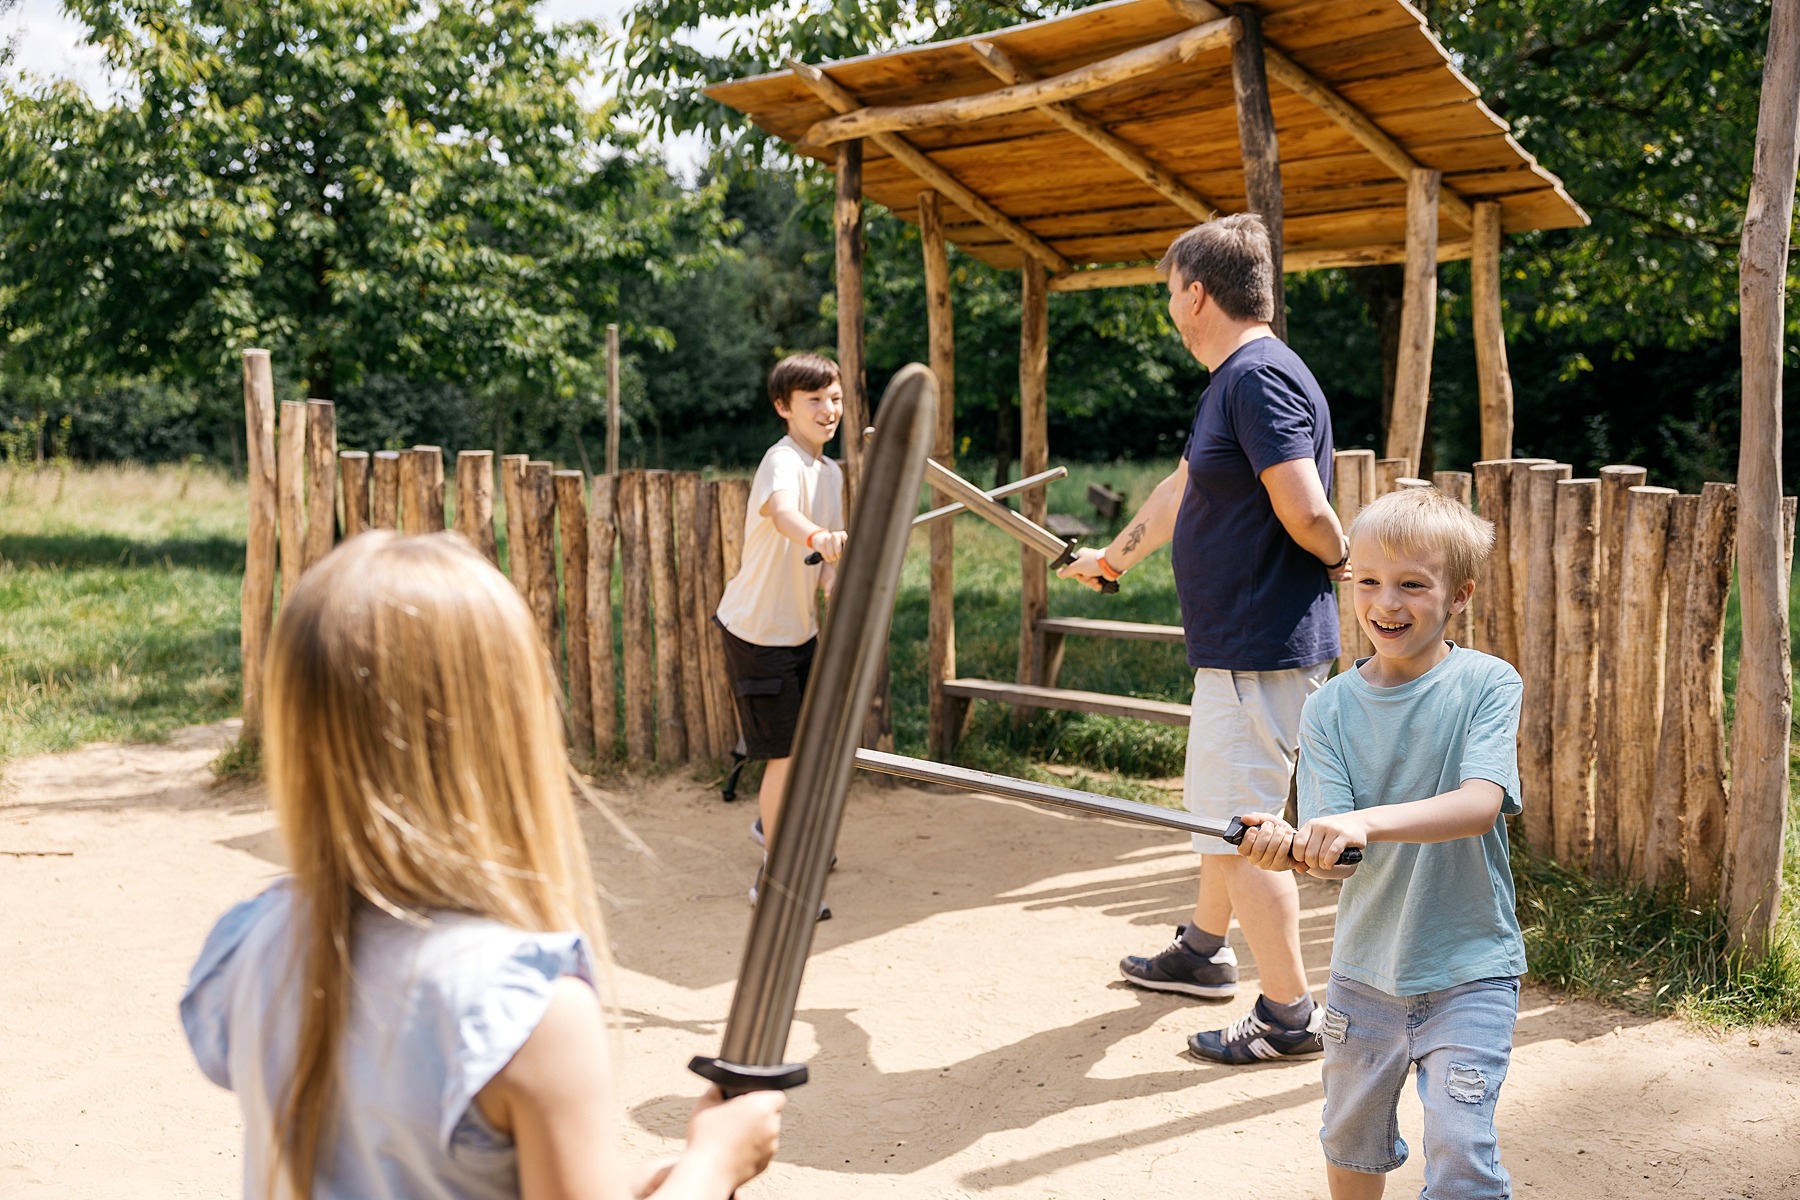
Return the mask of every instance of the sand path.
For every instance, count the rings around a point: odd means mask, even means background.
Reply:
[[[1185,1034],[1239,1016],[1250,999],[1211,1006],[1133,990],[1115,981],[1118,956],[1159,948],[1192,899],[1192,860],[1179,836],[992,801],[863,785],[853,794],[830,896],[838,917],[819,927],[790,1049],[811,1063],[815,1082],[794,1094],[779,1164],[743,1197],[1063,1198],[1323,1196],[1315,1137],[1321,1095],[1317,1062],[1227,1070],[1183,1057]],[[188,730],[164,746],[104,746],[12,764],[0,792],[0,1064],[0,1196],[12,1200],[237,1196],[240,1128],[233,1098],[205,1081],[191,1063],[173,1012],[189,963],[214,917],[279,874],[277,841],[260,789],[214,789],[205,765],[232,732],[230,724]],[[1800,1198],[1800,1035],[1786,1028],[1710,1038],[1672,1021],[1646,1021],[1528,987],[1502,1109],[1504,1155],[1523,1197],[1753,1199]],[[715,1053],[747,923],[744,889],[755,865],[747,805],[725,806],[705,784],[676,776],[613,794],[614,805],[655,856],[627,851],[599,818],[586,822],[596,867],[617,899],[611,918],[628,1142],[647,1156],[669,1148],[700,1085],[682,1066],[693,1053]],[[1316,984],[1324,984],[1334,894],[1329,884],[1306,885],[1303,936]],[[1418,1193],[1418,1156],[1395,1176],[1390,1197]],[[1408,1091],[1401,1129],[1416,1135],[1419,1110]]]

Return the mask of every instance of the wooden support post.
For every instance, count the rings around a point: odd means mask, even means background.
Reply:
[[[399,532],[410,535],[423,532],[421,517],[422,501],[420,497],[419,464],[419,454],[416,448],[399,450]]]
[[[645,517],[655,639],[656,761],[660,764],[679,763],[687,759],[686,717],[682,707],[680,598],[677,588],[673,540],[672,483],[668,470],[651,470],[645,474]]]
[[[1042,265],[1028,260],[1022,266],[1020,357],[1019,379],[1020,433],[1020,473],[1023,478],[1048,468],[1047,420],[1048,322],[1046,277]],[[1017,679],[1022,684],[1041,684],[1044,677],[1043,645],[1037,631],[1037,623],[1048,616],[1048,572],[1045,557],[1022,545],[1019,549],[1022,576],[1020,649]],[[1047,517],[1047,489],[1035,489],[1020,495],[1020,514],[1042,525]],[[1014,707],[1014,724],[1022,723],[1032,710]]]
[[[248,519],[245,574],[241,589],[242,740],[255,744],[260,743],[265,657],[273,622],[277,561],[279,508],[275,437],[275,403],[271,361],[268,350],[247,350],[242,355],[248,477]]]
[[[1502,237],[1500,203],[1488,201],[1475,203],[1471,267],[1471,299],[1479,391],[1481,450],[1483,459],[1500,459],[1512,456],[1513,393],[1505,347],[1499,261]]]
[[[1441,172],[1421,168],[1412,172],[1407,188],[1406,257],[1399,352],[1394,385],[1394,395],[1386,443],[1386,455],[1421,462],[1427,429],[1438,288],[1437,264],[1438,202]]]
[[[553,482],[557,523],[561,546],[562,584],[562,609],[567,647],[567,694],[571,747],[582,758],[595,756],[594,722],[593,718],[587,576],[589,556],[587,546],[588,523],[585,474],[580,470],[554,471]]]
[[[594,478],[587,533],[587,609],[590,706],[597,760],[606,761],[614,757],[618,732],[612,591],[614,551],[616,539],[615,496],[616,476],[609,474]]]
[[[1782,373],[1785,344],[1785,296],[1796,171],[1800,158],[1800,18],[1790,3],[1773,5],[1764,64],[1754,169],[1740,249],[1742,416],[1738,484],[1741,509],[1739,578],[1742,618],[1742,643],[1732,742],[1733,801],[1725,900],[1732,944],[1754,957],[1769,950],[1780,910],[1792,711],[1789,613],[1790,572],[1782,566],[1792,546],[1792,526],[1782,520]]]
[[[700,538],[698,532],[701,480],[698,472],[675,472],[671,478],[671,501],[675,535],[677,600],[680,631],[680,684],[689,758],[699,760],[709,756],[711,720],[703,670]]]
[[[1412,461],[1405,458],[1382,458],[1375,461],[1376,480],[1375,495],[1371,499],[1380,497],[1400,488],[1400,480],[1411,477]]]
[[[1533,458],[1509,459],[1508,508],[1508,532],[1509,577],[1512,589],[1513,625],[1518,641],[1515,665],[1522,673],[1527,652],[1526,642],[1537,633],[1526,633],[1532,626],[1532,615],[1529,606],[1529,572],[1531,548],[1528,523],[1529,487],[1530,472],[1537,466],[1552,465],[1550,460]],[[1558,478],[1569,477],[1564,472]]]
[[[750,481],[743,479],[719,480],[717,496],[720,543],[720,561],[721,581],[717,594],[722,597],[725,583],[734,578],[740,569],[744,535],[746,530]],[[737,740],[737,716],[734,701],[731,711],[734,747]],[[723,647],[720,643],[721,664],[723,660]],[[712,609],[717,612],[717,600]]]
[[[724,588],[720,510],[721,483],[710,480],[701,486],[697,517],[700,578],[700,599],[698,637],[702,656],[704,684],[707,690],[706,708],[711,759],[725,759],[735,748],[737,732],[734,694],[725,663],[723,643],[715,618]]]
[[[1361,509],[1376,498],[1376,460],[1374,451],[1365,449],[1335,451],[1333,467],[1333,502],[1341,524],[1347,530]],[[1355,659],[1373,651],[1355,615],[1351,582],[1336,583],[1340,631],[1340,654],[1336,663],[1340,672],[1350,670]]]
[[[1435,471],[1432,476],[1433,486],[1465,507],[1471,507],[1473,476],[1471,472],[1457,471]],[[1471,609],[1465,608],[1464,612],[1455,616],[1447,623],[1445,636],[1460,645],[1473,647]]]
[[[530,556],[526,548],[526,504],[523,487],[529,455],[522,454],[501,456],[501,480],[508,544],[507,560],[509,577],[521,594],[529,597]]]
[[[1557,480],[1555,491],[1556,540],[1554,554],[1557,581],[1554,772],[1552,800],[1555,858],[1565,866],[1585,869],[1592,859],[1594,835],[1594,748],[1597,658],[1596,584],[1597,572],[1596,536],[1600,483],[1594,479]]]
[[[1722,672],[1724,619],[1735,556],[1738,502],[1734,485],[1708,482],[1703,488],[1694,534],[1694,553],[1687,596],[1686,629],[1685,730],[1684,848],[1690,901],[1703,902],[1718,897],[1727,826],[1727,775]]]
[[[1518,542],[1528,547],[1523,576],[1531,634],[1522,639],[1520,670],[1524,686],[1519,737],[1519,768],[1523,808],[1522,821],[1527,843],[1541,855],[1553,853],[1554,733],[1557,587],[1554,548],[1556,533],[1556,482],[1570,477],[1571,469],[1567,464],[1534,464],[1520,476],[1512,476],[1513,500],[1509,517]]]
[[[1645,484],[1645,469],[1626,465],[1608,465],[1599,469],[1601,487],[1597,531],[1598,555],[1598,636],[1602,661],[1608,665],[1599,672],[1596,722],[1595,845],[1594,873],[1601,878],[1615,878],[1620,864],[1617,836],[1620,808],[1621,710],[1635,700],[1622,690],[1619,658],[1639,648],[1621,643],[1622,588],[1620,579],[1625,537],[1625,520],[1630,488]]]
[[[1614,851],[1619,873],[1626,878],[1645,876],[1650,797],[1654,788],[1657,742],[1661,726],[1666,636],[1666,558],[1673,489],[1637,485],[1629,490],[1619,580],[1621,592],[1618,656],[1606,669],[1617,674],[1620,694],[1625,698],[1617,717],[1617,827]]]
[[[1483,567],[1473,603],[1477,649],[1515,663],[1518,659],[1518,644],[1511,598],[1513,593],[1510,564],[1510,496],[1511,472],[1508,460],[1474,463],[1474,481],[1477,512],[1494,524],[1495,540],[1493,550]]]
[[[932,457],[942,465],[955,469],[955,364],[953,308],[947,249],[938,194],[927,190],[919,196],[920,233],[923,252],[929,363],[938,384],[938,403]],[[930,528],[930,576],[928,596],[928,745],[931,756],[946,759],[954,748],[954,734],[941,684],[956,675],[954,599],[954,521],[936,521]],[[931,503],[934,508],[951,502],[949,495],[934,488]]]
[[[650,763],[654,748],[655,685],[652,644],[651,569],[646,518],[646,471],[626,470],[618,475],[616,494],[622,585],[624,716],[627,763],[636,768]]]
[[[399,526],[400,466],[400,453],[393,451],[377,451],[373,456],[371,510],[371,524],[374,528],[397,530]]]
[[[337,451],[334,404],[330,401],[310,400],[308,404],[307,433],[307,529],[305,539],[305,568],[309,568],[329,554],[336,540]]]
[[[492,563],[499,564],[493,516],[493,452],[485,450],[466,450],[459,452],[457,460],[457,497],[455,509],[455,528]]]
[[[864,352],[863,223],[862,175],[863,149],[861,140],[842,143],[836,150],[836,197],[834,209],[838,359],[844,396],[840,438],[847,482],[853,494],[858,488],[863,455],[862,430],[872,423],[867,401]]]
[[[1694,559],[1694,537],[1700,502],[1699,495],[1678,495],[1672,498],[1665,552],[1666,608],[1663,703],[1656,749],[1655,773],[1650,796],[1643,879],[1653,889],[1663,889],[1684,877],[1683,836],[1686,778],[1685,728],[1690,699],[1686,691],[1688,647],[1693,643],[1688,631],[1687,597]]]
[[[359,534],[370,527],[370,458],[368,452],[346,450],[339,452],[338,458],[343,500],[343,535],[346,540]]]
[[[609,476],[617,476],[619,468],[620,411],[621,398],[620,383],[620,357],[619,326],[610,322],[606,327],[607,381],[608,416],[607,421],[606,471]]]
[[[446,527],[445,476],[441,447],[429,445],[416,445],[412,450],[415,474],[415,493],[407,497],[407,505],[412,508],[416,495],[418,514],[416,523],[409,518],[409,531],[426,533],[441,531]]]
[[[553,478],[554,466],[550,461],[528,460],[521,487],[525,528],[524,539],[530,563],[526,596],[550,659],[553,675],[562,681],[562,660],[557,605],[558,584],[555,561],[555,491]]]
[[[306,468],[308,406],[306,402],[290,402],[280,404],[278,479],[280,591],[281,600],[284,605],[306,566],[306,515],[303,492]]]
[[[1232,44],[1232,76],[1248,210],[1261,215],[1268,230],[1272,264],[1273,315],[1270,323],[1277,337],[1287,338],[1283,275],[1284,209],[1278,139],[1268,91],[1261,15],[1253,5],[1241,4],[1231,10],[1242,26],[1240,34]]]

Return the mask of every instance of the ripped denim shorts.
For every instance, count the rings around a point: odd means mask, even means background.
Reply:
[[[1421,995],[1398,997],[1332,972],[1323,1021],[1325,1109],[1320,1137],[1327,1160],[1345,1169],[1368,1173],[1388,1173],[1407,1161],[1408,1147],[1398,1128],[1397,1103],[1409,1069],[1415,1065],[1424,1118],[1423,1143],[1426,1156],[1424,1196],[1434,1200],[1494,1200],[1512,1195],[1510,1178],[1501,1165],[1494,1119],[1499,1091],[1507,1072],[1518,1005],[1519,980],[1512,977],[1484,979]]]

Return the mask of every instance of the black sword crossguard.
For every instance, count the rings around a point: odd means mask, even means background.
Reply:
[[[1231,845],[1241,845],[1250,827],[1244,824],[1239,816],[1232,816],[1226,831],[1222,836],[1222,840]],[[1338,858],[1335,865],[1355,865],[1360,863],[1363,857],[1361,848],[1352,846],[1345,848]],[[1291,843],[1289,857],[1293,858]]]

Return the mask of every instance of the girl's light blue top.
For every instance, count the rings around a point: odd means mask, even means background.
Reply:
[[[418,926],[366,907],[357,918],[348,1022],[340,1057],[337,1120],[328,1130],[314,1195],[322,1200],[493,1200],[519,1196],[515,1145],[483,1118],[472,1100],[521,1047],[546,1012],[556,980],[565,974],[594,981],[589,947],[579,932],[530,933],[492,920],[439,912]],[[201,1069],[212,1081],[238,1094],[245,1121],[244,1196],[286,1196],[285,1181],[273,1187],[274,1137],[292,1070],[302,973],[296,962],[296,900],[290,879],[227,911],[207,938],[180,1003],[183,1025]]]

